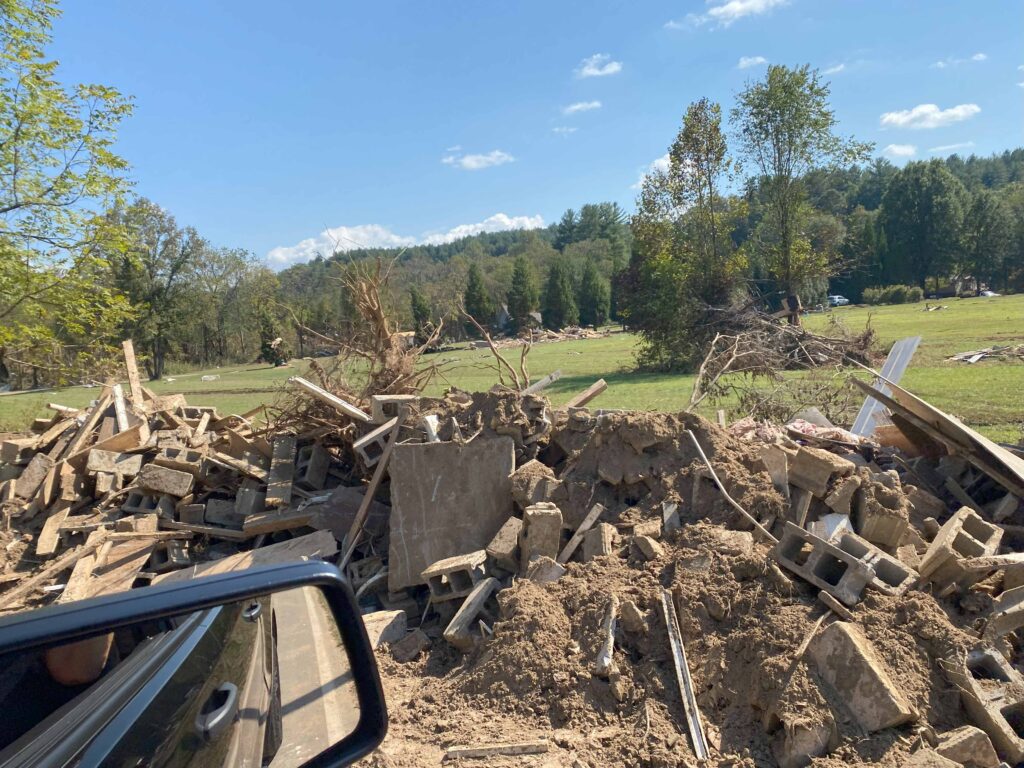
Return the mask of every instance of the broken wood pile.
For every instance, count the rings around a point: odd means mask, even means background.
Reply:
[[[1015,359],[1024,361],[1024,344],[1017,345],[993,346],[982,349],[958,353],[946,359],[953,361],[964,362],[972,364],[987,359],[1011,360]]]

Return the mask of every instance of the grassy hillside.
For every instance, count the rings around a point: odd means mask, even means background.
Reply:
[[[831,315],[855,331],[870,323],[885,344],[908,335],[922,335],[922,343],[903,381],[909,389],[996,439],[1017,441],[1024,419],[1024,363],[985,361],[972,365],[945,360],[954,353],[997,344],[1024,343],[1024,295],[988,299],[946,300],[947,310],[923,312],[924,304],[868,308],[856,307],[839,308]],[[693,377],[688,375],[646,374],[632,372],[635,335],[618,332],[606,338],[535,345],[527,360],[533,380],[559,368],[564,376],[546,391],[556,405],[603,376],[610,389],[593,403],[599,407],[674,411],[683,408],[689,400]],[[306,363],[294,360],[291,367],[274,369],[263,366],[236,367],[181,375],[150,385],[156,392],[184,392],[192,403],[217,406],[221,412],[240,413],[262,402],[271,402],[287,377],[305,372]],[[439,393],[451,383],[467,390],[487,389],[497,381],[488,350],[459,349],[431,356],[432,361],[445,364],[444,377],[433,384],[429,394]],[[22,429],[32,417],[44,414],[47,401],[79,407],[89,402],[99,390],[79,387],[53,391],[0,396],[0,429]],[[806,322],[813,329],[824,329],[830,318],[826,315],[811,315]],[[203,374],[220,376],[216,381],[202,382]]]

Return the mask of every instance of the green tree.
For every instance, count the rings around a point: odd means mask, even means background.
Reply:
[[[1004,270],[1004,262],[1011,254],[1013,242],[1013,222],[1008,208],[996,194],[987,189],[980,189],[972,197],[971,205],[964,222],[963,240],[967,263],[979,291],[983,282],[990,288],[995,287]]]
[[[890,182],[882,201],[881,217],[887,243],[886,258],[884,266],[886,283],[912,282],[925,289],[928,277],[934,277],[936,281],[951,270],[960,251],[966,194],[963,184],[948,170],[940,159],[908,163]]]
[[[68,372],[67,364],[81,358],[95,358],[112,347],[109,332],[132,311],[129,306],[99,278],[107,267],[100,247],[115,244],[117,232],[107,227],[101,213],[117,202],[126,189],[126,162],[112,151],[117,125],[131,112],[130,102],[114,89],[103,85],[64,85],[56,63],[45,56],[59,12],[56,0],[4,0],[0,8],[0,373],[7,369],[4,359],[14,365],[45,366],[59,379]]]
[[[825,165],[846,164],[866,159],[872,145],[841,138],[834,133],[836,119],[829,105],[829,86],[807,65],[796,68],[770,65],[763,81],[751,83],[738,95],[738,102],[731,115],[738,130],[743,154],[756,170],[767,197],[769,224],[775,231],[777,242],[771,253],[770,266],[772,275],[784,290],[796,292],[805,278],[817,276],[817,259],[805,258],[806,244],[798,244],[805,193],[802,179],[814,168]]]
[[[482,273],[479,264],[472,261],[469,266],[466,288],[463,297],[463,302],[466,312],[475,319],[481,326],[486,327],[492,323],[494,315],[494,307],[485,287]]]
[[[409,288],[412,318],[417,344],[422,345],[427,343],[433,330],[432,326],[430,306],[423,294],[417,286],[413,285]]]
[[[605,324],[609,318],[610,308],[610,286],[608,280],[601,275],[593,261],[586,261],[581,278],[578,303],[580,325],[597,327]]]
[[[572,209],[566,210],[561,219],[555,228],[554,247],[561,251],[569,244],[576,242],[576,233],[577,221],[576,212]]]
[[[518,333],[530,327],[531,323],[530,314],[536,310],[539,302],[537,285],[533,270],[530,264],[524,256],[517,256],[514,262],[510,287],[507,296],[507,305],[513,332]]]
[[[542,313],[543,323],[546,328],[553,330],[558,330],[579,323],[579,313],[576,303],[571,277],[566,264],[559,259],[550,265],[543,300]]]

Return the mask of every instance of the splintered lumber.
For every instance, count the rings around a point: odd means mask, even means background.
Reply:
[[[186,532],[234,541],[244,541],[254,537],[256,533],[252,532],[240,531],[236,529],[204,524],[185,523],[177,521],[160,518],[159,523],[160,527],[174,531]]]
[[[280,512],[274,511],[251,514],[245,517],[242,527],[243,532],[248,535],[254,535],[298,528],[310,525],[313,521],[317,514],[315,506],[311,505],[305,509]]]
[[[354,552],[375,494],[379,486],[387,467],[401,428],[407,416],[408,412],[405,407],[400,407],[386,447],[377,463],[373,474],[345,540],[347,548],[338,566],[343,572]]]
[[[675,671],[695,755],[700,760],[707,760],[710,756],[686,658],[685,649],[679,628],[672,594],[663,588],[661,597],[664,620],[667,628]]]
[[[87,448],[74,454],[69,453],[65,461],[81,471],[85,470],[90,450],[103,450],[118,453],[136,450],[146,443],[150,436],[150,430],[146,421],[141,421],[140,423],[103,441],[95,443],[91,448]]]
[[[352,404],[301,377],[289,377],[288,382],[304,390],[320,401],[330,405],[342,413],[357,421],[368,423],[372,422],[371,416]]]
[[[112,387],[112,392],[115,416],[116,424],[116,433],[124,432],[129,426],[126,405],[122,386],[118,383]]]
[[[109,394],[105,394],[99,398],[95,404],[90,410],[85,421],[65,449],[66,455],[71,456],[86,447],[86,442],[98,424],[100,419],[111,403],[113,397]]]
[[[144,399],[143,389],[141,385],[135,354],[133,342],[131,339],[127,339],[122,342],[123,353],[130,390],[130,395],[134,404],[138,406],[142,404]]]
[[[468,758],[538,754],[545,753],[549,750],[549,742],[545,739],[536,740],[513,743],[497,743],[483,744],[476,746],[467,746],[459,745],[446,748],[445,759]]]
[[[614,659],[614,638],[619,606],[618,596],[613,593],[610,598],[603,618],[601,631],[602,641],[595,662],[594,671],[599,677],[608,678],[615,668]]]
[[[712,479],[729,504],[736,510],[762,534],[766,538],[774,544],[778,544],[778,539],[768,531],[749,513],[730,496],[712,466],[695,435],[691,430],[686,430],[696,448],[700,457],[706,466],[710,474]]]
[[[74,418],[66,418],[56,422],[40,435],[37,441],[37,445],[39,449],[43,449],[49,446],[72,427],[76,423]]]
[[[600,504],[595,504],[588,513],[574,534],[555,560],[560,564],[565,564],[571,557],[582,542],[587,531],[588,532],[606,509]]]
[[[8,609],[37,588],[67,569],[72,567],[82,558],[95,552],[106,539],[103,535],[63,554],[49,565],[23,581],[0,596],[0,610]]]
[[[244,460],[236,459],[235,458],[219,452],[215,452],[211,455],[207,455],[206,460],[215,464],[219,464],[224,468],[234,470],[240,473],[254,478],[262,482],[266,482],[268,477],[268,472],[263,468]]]
[[[602,378],[583,391],[576,395],[567,402],[564,407],[565,409],[582,407],[601,394],[608,388],[606,381]]]
[[[54,460],[44,453],[37,453],[21,473],[15,484],[15,494],[23,499],[31,499],[36,493],[49,472],[54,468]]]
[[[318,531],[308,535],[234,555],[210,562],[197,564],[191,567],[158,576],[153,580],[153,584],[188,580],[194,578],[220,574],[259,566],[298,561],[311,558],[325,559],[337,553],[337,543],[330,531]]]
[[[291,500],[293,479],[295,471],[296,438],[292,435],[282,435],[274,440],[271,465],[267,481],[267,490],[265,504],[269,507],[287,507]]]
[[[71,502],[61,501],[59,508],[49,514],[36,541],[36,555],[48,557],[56,553],[60,538],[60,527],[64,522],[71,510]]]
[[[556,370],[522,390],[522,394],[534,394],[541,391],[556,381],[561,378],[562,374],[561,370]]]

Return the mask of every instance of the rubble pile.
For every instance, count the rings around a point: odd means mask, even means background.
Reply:
[[[353,403],[303,379],[292,383],[324,407],[313,423],[255,429],[249,415],[227,416],[114,383],[85,411],[65,410],[1,446],[8,561],[0,580],[0,611],[300,557],[326,557],[343,568],[357,594],[384,678],[392,725],[389,737],[365,765],[430,766],[448,758],[485,757],[488,765],[638,766],[855,764],[993,766],[1024,761],[1024,682],[1019,632],[1024,626],[1024,460],[892,383],[862,386],[887,409],[876,430],[858,436],[810,413],[786,426],[740,422],[724,429],[695,415],[608,411],[585,407],[603,381],[558,411],[537,391],[449,392],[442,398],[384,394]],[[109,558],[111,545],[127,557]]]

